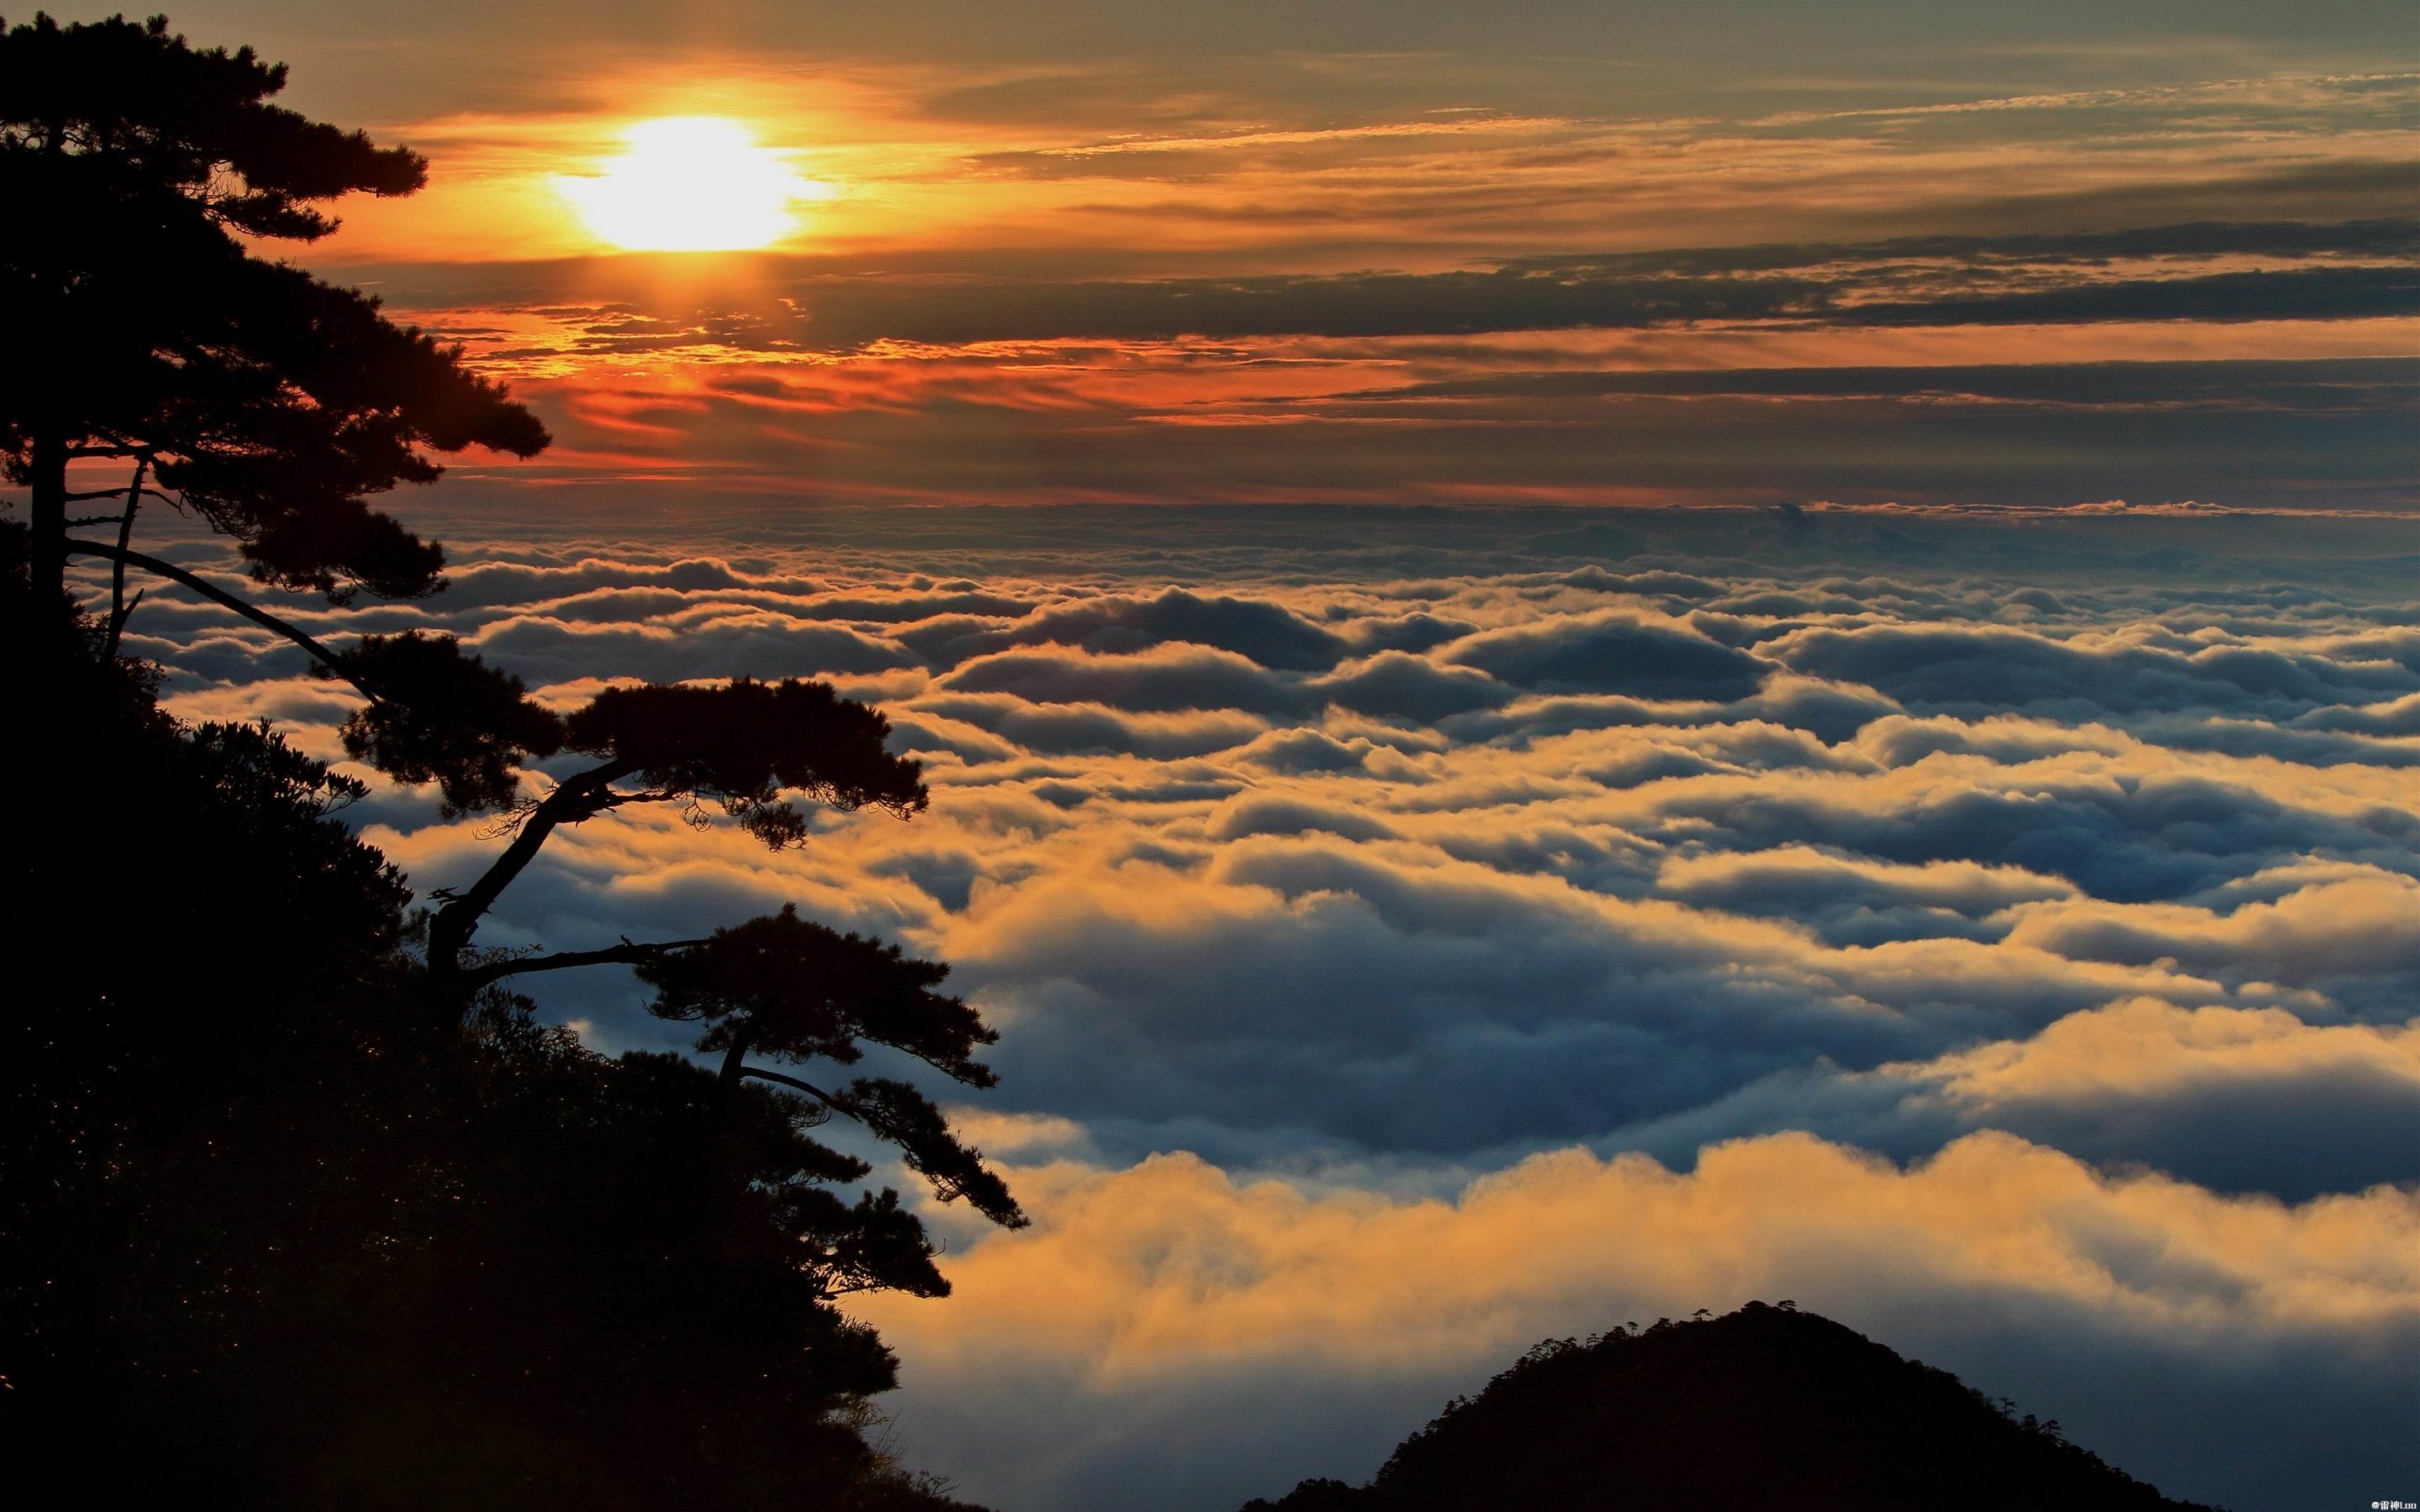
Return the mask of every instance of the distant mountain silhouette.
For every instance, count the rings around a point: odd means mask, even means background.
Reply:
[[[1790,1307],[1754,1303],[1721,1318],[1540,1344],[1471,1399],[1458,1399],[1399,1447],[1367,1488],[1312,1479],[1278,1501],[1253,1500],[1242,1512],[1686,1512],[1769,1505],[1803,1512],[1935,1512],[1944,1506],[2001,1512],[2148,1512],[2198,1507],[2172,1500],[2063,1438],[2056,1424],[2019,1418],[1945,1371],[1913,1362],[1832,1320]]]

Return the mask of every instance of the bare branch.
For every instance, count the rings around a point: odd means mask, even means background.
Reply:
[[[802,1092],[831,1112],[842,1114],[866,1128],[897,1143],[896,1125],[874,1109],[848,1096],[825,1090],[792,1075],[741,1063],[732,1079],[752,1078],[770,1082]],[[926,1176],[944,1193],[945,1198],[956,1195],[927,1171]],[[744,1046],[735,1045],[734,1057],[744,1054]],[[923,1171],[923,1167],[915,1165],[911,1151],[910,1167]]]
[[[634,792],[616,791],[604,795],[601,807],[615,808],[635,803],[664,802],[690,796],[686,790],[673,789],[669,790],[644,790]]]
[[[827,1107],[844,1114],[862,1123],[873,1124],[865,1110],[851,1100],[821,1089],[797,1077],[743,1064],[737,1072],[739,1077],[759,1079],[779,1084],[807,1094]]]
[[[113,612],[106,641],[106,655],[113,656],[116,656],[125,624],[146,596],[147,590],[139,589],[119,608]]]
[[[66,502],[88,501],[98,499],[120,497],[128,491],[112,488],[69,494],[63,497]],[[152,499],[181,508],[180,501],[175,496],[153,487],[144,486],[139,491],[140,497]],[[116,515],[90,517],[68,522],[74,525],[116,522],[120,517]]]
[[[135,566],[173,581],[294,642],[368,698],[377,699],[376,691],[359,683],[336,654],[298,627],[246,602],[180,566],[146,554],[101,543],[70,538],[63,544],[68,554],[100,557]]]
[[[461,972],[458,980],[467,988],[473,989],[510,976],[609,964],[637,964],[674,951],[696,948],[708,942],[697,939],[641,944],[624,940],[618,945],[595,950],[564,952],[543,956],[496,961]]]
[[[499,840],[517,833],[536,810],[540,799],[520,799],[478,831],[478,838],[483,841]],[[436,895],[450,900],[453,895],[452,889],[439,889]]]

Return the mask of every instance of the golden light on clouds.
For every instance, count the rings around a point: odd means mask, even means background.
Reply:
[[[564,176],[557,180],[558,192],[577,208],[588,229],[602,240],[625,250],[691,252],[751,250],[772,245],[796,230],[798,206],[832,197],[830,187],[798,175],[780,152],[762,147],[746,125],[715,116],[679,116],[640,121],[622,132],[628,150],[592,176]]]

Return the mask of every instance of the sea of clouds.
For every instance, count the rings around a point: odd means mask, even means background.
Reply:
[[[955,1298],[865,1306],[904,1359],[897,1432],[909,1457],[1004,1509],[1226,1508],[1314,1473],[1363,1478],[1396,1438],[1536,1339],[1787,1296],[2005,1396],[2171,1492],[2252,1508],[2353,1504],[2420,1489],[2420,534],[2409,523],[2105,508],[1977,519],[1888,511],[1622,513],[1093,509],[763,512],[550,520],[525,506],[427,518],[454,547],[453,588],[425,604],[294,612],[321,633],[443,627],[568,707],[613,679],[824,676],[884,707],[934,789],[924,816],[824,815],[804,850],[772,856],[737,832],[631,809],[561,834],[484,927],[482,944],[571,949],[692,933],[783,904],[942,957],[1000,1029],[998,1092],[954,1100],[1037,1217],[1031,1231],[990,1236],[940,1210]],[[173,593],[145,600],[128,645],[174,668],[171,707],[192,718],[265,717],[322,755],[351,700],[270,637]],[[429,795],[382,785],[348,815],[426,891],[473,878],[499,844],[484,821],[442,822]],[[535,995],[603,1049],[675,1043],[624,972],[536,978]],[[220,547],[183,539],[160,549],[225,568]]]

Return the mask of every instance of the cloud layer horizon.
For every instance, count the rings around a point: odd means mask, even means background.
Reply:
[[[2409,538],[2390,524],[2113,510],[1961,520],[1905,511],[819,511],[557,523],[520,511],[427,518],[455,547],[454,588],[425,604],[299,615],[325,631],[442,626],[566,704],[613,678],[822,675],[885,707],[936,794],[919,820],[827,816],[794,856],[642,813],[570,832],[504,902],[483,940],[566,949],[689,933],[784,903],[942,959],[1001,1030],[1001,1088],[958,1113],[1037,1214],[1031,1233],[985,1236],[942,1209],[954,1299],[866,1306],[906,1364],[895,1411],[911,1457],[1005,1507],[1229,1507],[1312,1473],[1365,1476],[1395,1439],[1537,1338],[1789,1296],[2008,1396],[2169,1492],[2251,1509],[2387,1491],[2419,1467],[2405,1437],[2420,1341],[2420,642]],[[280,645],[174,594],[144,603],[128,645],[176,669],[169,706],[188,717],[263,717],[324,755],[347,702]],[[349,816],[427,891],[467,876],[494,841],[384,784]],[[606,1049],[667,1043],[626,975],[605,970],[546,982],[545,1007]],[[226,571],[215,545],[163,548]]]

